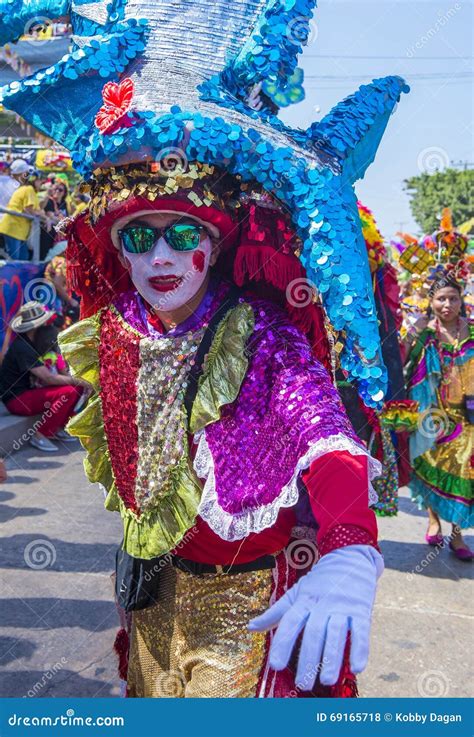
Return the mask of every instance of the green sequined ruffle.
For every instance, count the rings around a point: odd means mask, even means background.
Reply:
[[[240,304],[228,313],[219,326],[209,352],[205,361],[191,415],[190,426],[190,433],[194,433],[220,418],[220,407],[233,402],[237,397],[248,367],[248,359],[245,353],[245,346],[246,342],[253,332],[255,323],[253,310],[249,304]]]
[[[104,428],[99,392],[100,388],[100,375],[98,353],[101,316],[100,312],[92,317],[80,321],[61,333],[59,337],[59,342],[62,354],[69,365],[72,375],[79,377],[89,382],[95,390],[86,407],[79,413],[71,418],[67,426],[67,431],[73,436],[78,438],[87,453],[84,463],[84,467],[88,480],[92,483],[101,483],[108,492],[115,486]]]
[[[413,467],[416,475],[434,489],[440,489],[446,494],[452,495],[454,497],[459,497],[469,502],[472,498],[472,480],[456,476],[441,468],[432,466],[422,455],[413,460]]]

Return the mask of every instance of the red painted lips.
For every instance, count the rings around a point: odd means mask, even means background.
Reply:
[[[174,275],[166,275],[168,276],[154,277],[150,278],[148,281],[151,287],[155,290],[159,292],[166,292],[174,290],[183,282],[182,278]]]

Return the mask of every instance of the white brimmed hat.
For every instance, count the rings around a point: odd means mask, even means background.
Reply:
[[[17,333],[25,333],[46,323],[51,318],[51,312],[47,310],[41,302],[31,301],[24,304],[13,319],[10,324],[11,329]]]
[[[34,172],[34,167],[30,165],[25,161],[21,159],[15,159],[12,163],[10,167],[10,172],[14,175],[19,175],[27,173],[30,174]]]

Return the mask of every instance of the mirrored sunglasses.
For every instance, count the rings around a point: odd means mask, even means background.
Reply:
[[[159,228],[143,225],[130,226],[118,231],[119,237],[124,250],[130,253],[142,254],[150,251],[162,236],[172,249],[181,252],[192,251],[198,248],[204,227],[198,224],[176,223],[165,228]]]

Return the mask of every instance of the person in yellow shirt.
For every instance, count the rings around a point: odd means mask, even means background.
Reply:
[[[75,208],[73,212],[73,217],[77,217],[80,214],[88,209],[90,198],[87,194],[81,193],[77,193],[74,202]]]
[[[35,169],[22,160],[16,160],[11,167],[12,176],[18,180],[20,185],[12,194],[7,206],[8,210],[31,215],[41,215],[37,193],[41,186],[41,181]],[[6,251],[12,260],[29,260],[29,252],[27,244],[31,229],[32,221],[23,217],[8,214],[4,214],[0,221],[0,232],[4,237]]]

